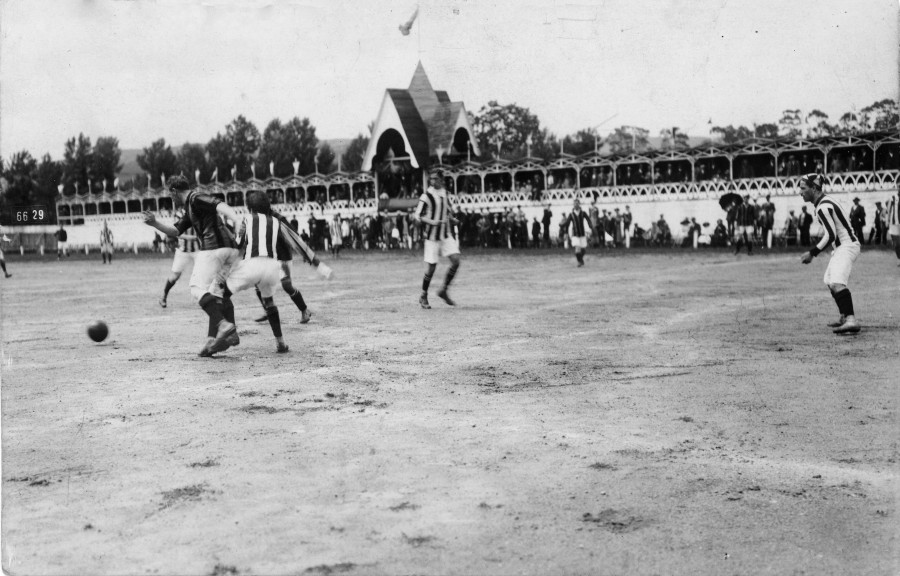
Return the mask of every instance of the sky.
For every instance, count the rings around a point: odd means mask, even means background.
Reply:
[[[82,133],[91,138],[116,136],[122,149],[143,148],[162,138],[175,149],[185,142],[206,143],[241,114],[261,130],[273,119],[309,118],[320,139],[353,138],[375,120],[386,88],[407,88],[419,60],[434,86],[475,113],[491,100],[528,108],[550,132],[563,136],[590,127],[606,133],[618,126],[640,126],[654,136],[673,125],[693,136],[707,136],[710,125],[776,122],[784,109],[823,110],[834,123],[843,113],[885,98],[898,99],[898,0],[583,0],[578,2],[491,0],[379,0],[375,2],[337,0],[0,0],[0,156],[6,159],[20,150],[61,160],[66,140]],[[419,13],[408,37],[397,29],[419,6]]]

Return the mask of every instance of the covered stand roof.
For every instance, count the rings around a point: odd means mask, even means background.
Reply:
[[[373,169],[373,163],[387,155],[389,148],[394,157],[409,157],[410,164],[415,168],[429,168],[431,158],[451,151],[457,131],[461,128],[467,132],[475,154],[480,154],[463,102],[451,102],[446,92],[434,90],[420,61],[408,89],[387,89],[373,129],[373,134],[363,160],[362,171]],[[398,150],[401,140],[405,150]],[[392,132],[399,133],[399,140]]]

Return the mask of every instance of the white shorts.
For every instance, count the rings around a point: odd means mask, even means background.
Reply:
[[[180,249],[176,249],[171,270],[174,273],[180,274],[186,269],[188,265],[194,262],[194,258],[195,252],[186,252]]]
[[[443,240],[430,240],[426,239],[424,242],[424,261],[429,264],[437,264],[439,256],[448,256],[455,255],[460,253],[457,240],[451,236]]]
[[[101,254],[109,254],[113,253],[113,245],[111,244],[105,243],[100,245]]]
[[[263,298],[271,298],[274,294],[275,288],[280,281],[280,275],[282,271],[281,263],[277,260],[267,257],[255,257],[247,260],[240,260],[233,266],[227,279],[227,284],[230,291],[234,293],[254,287],[258,287]]]
[[[232,266],[239,258],[239,251],[234,248],[219,248],[211,250],[202,250],[195,253],[194,260],[194,266],[190,280],[191,295],[198,301],[207,293],[213,294],[214,296],[221,297],[223,292],[222,286]]]
[[[824,275],[824,281],[825,285],[838,284],[848,285],[853,262],[857,259],[861,249],[859,244],[849,244],[840,246],[834,249]]]
[[[749,236],[754,235],[755,227],[751,225],[740,225],[736,227],[736,232],[741,234],[745,234]]]
[[[892,236],[900,236],[900,225],[896,224],[890,225],[889,232]]]
[[[577,236],[571,236],[571,244],[573,248],[587,248],[587,238],[584,236],[579,237]]]

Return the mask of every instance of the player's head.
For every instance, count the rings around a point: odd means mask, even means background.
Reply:
[[[267,214],[271,212],[271,204],[268,195],[263,191],[256,190],[249,193],[247,196],[246,206],[251,212]]]
[[[440,168],[435,168],[430,171],[429,176],[429,184],[433,186],[443,187],[443,172]]]
[[[179,207],[183,205],[185,193],[190,189],[190,184],[187,178],[183,175],[179,174],[169,178],[166,182],[166,186],[176,206]]]
[[[821,175],[815,173],[811,173],[800,177],[800,189],[801,195],[805,201],[812,201],[818,194],[822,192],[822,179]]]
[[[580,200],[577,198],[575,198],[574,201],[574,209],[580,209]]]

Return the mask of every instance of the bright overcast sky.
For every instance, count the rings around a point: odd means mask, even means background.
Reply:
[[[321,139],[355,137],[376,117],[385,88],[406,88],[420,59],[434,86],[475,113],[490,100],[528,107],[550,131],[560,136],[603,123],[602,132],[623,124],[645,127],[654,135],[673,124],[692,135],[706,135],[709,124],[749,124],[776,121],[784,108],[821,109],[835,122],[842,113],[898,94],[898,0],[583,0],[579,1],[423,0],[411,34],[403,37],[397,27],[412,15],[416,1],[296,0],[0,0],[0,155],[5,158],[20,150],[61,159],[66,140],[81,133],[91,137],[116,136],[121,148],[144,148],[160,137],[175,148],[186,142],[205,143],[241,113],[263,130],[270,120],[309,117]]]

